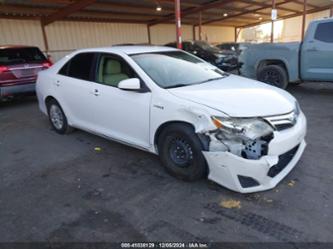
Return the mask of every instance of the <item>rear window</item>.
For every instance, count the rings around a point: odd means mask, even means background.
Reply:
[[[39,63],[43,62],[47,60],[43,53],[37,48],[31,47],[33,48],[18,48],[0,49],[0,65],[11,65],[25,63]]]

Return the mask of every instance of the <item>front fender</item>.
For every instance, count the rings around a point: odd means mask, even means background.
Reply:
[[[152,151],[153,153],[157,153],[155,146],[155,138],[157,133],[161,127],[168,123],[181,122],[185,123],[190,124],[194,127],[196,133],[204,133],[210,130],[216,129],[216,128],[211,120],[211,115],[225,116],[226,115],[217,111],[201,105],[184,101],[180,98],[169,95],[169,99],[165,98],[165,101],[160,100],[157,105],[156,100],[152,100],[151,112],[150,133],[150,140]]]

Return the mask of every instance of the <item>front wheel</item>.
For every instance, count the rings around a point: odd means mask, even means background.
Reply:
[[[286,70],[282,67],[278,65],[270,65],[262,67],[258,72],[257,77],[258,80],[271,85],[284,89],[287,87],[288,83],[288,76]]]
[[[162,162],[167,171],[172,175],[183,180],[192,181],[197,180],[203,178],[207,175],[207,168],[206,161],[202,153],[202,146],[200,141],[198,137],[191,126],[180,124],[173,124],[164,129],[160,135],[158,141],[158,145],[159,155]]]

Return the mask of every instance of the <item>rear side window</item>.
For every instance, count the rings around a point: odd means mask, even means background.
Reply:
[[[328,22],[326,23],[322,23],[318,25],[315,35],[315,39],[321,41],[329,43],[333,43],[333,22]]]
[[[27,48],[12,48],[0,49],[0,64],[3,65],[12,65],[26,63],[41,63],[46,61],[47,60],[43,53],[36,47],[31,47]]]
[[[75,56],[69,61],[60,69],[59,74],[79,79],[85,80],[89,80],[91,79],[90,75],[91,75],[94,59],[95,54],[93,53],[82,53]]]

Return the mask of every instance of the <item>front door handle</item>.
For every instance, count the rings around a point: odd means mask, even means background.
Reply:
[[[100,94],[100,93],[98,89],[94,89],[93,95],[94,93],[95,96],[99,96]]]
[[[313,48],[309,48],[305,51],[311,52],[315,52],[319,50],[315,47],[311,47]]]

